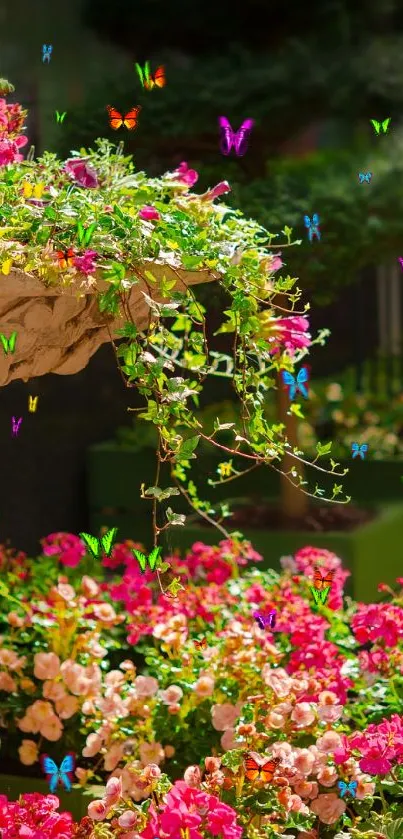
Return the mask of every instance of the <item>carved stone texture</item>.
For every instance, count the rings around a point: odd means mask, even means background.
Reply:
[[[81,275],[74,285],[62,287],[47,287],[36,277],[14,268],[0,280],[0,331],[8,339],[14,330],[18,333],[14,353],[6,353],[0,345],[0,387],[16,379],[28,380],[34,377],[52,373],[67,375],[75,374],[84,368],[100,346],[116,337],[116,330],[122,327],[126,319],[121,312],[118,318],[100,312],[95,292],[107,290],[107,282],[97,279],[95,290],[80,297],[83,292]],[[147,326],[150,309],[141,291],[143,291],[159,303],[163,298],[158,294],[159,280],[176,278],[177,282],[172,291],[184,291],[185,287],[219,279],[212,272],[204,271],[189,272],[150,260],[144,262],[140,270],[141,274],[148,269],[158,281],[154,284],[142,280],[130,290],[128,297],[128,308],[137,327],[141,330]]]

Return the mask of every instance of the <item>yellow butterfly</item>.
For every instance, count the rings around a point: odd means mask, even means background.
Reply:
[[[33,184],[27,181],[23,181],[22,185],[23,189],[23,194],[25,198],[29,198],[33,197],[36,199],[40,199],[46,187],[43,182],[37,184]]]
[[[9,259],[2,263],[1,270],[4,275],[8,275],[10,272],[10,268],[11,270],[13,259]]]
[[[36,412],[36,409],[38,400],[38,396],[34,397],[33,398],[30,394],[29,396],[29,405],[28,405],[30,413],[31,412]]]

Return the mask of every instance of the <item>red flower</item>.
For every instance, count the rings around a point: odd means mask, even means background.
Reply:
[[[94,188],[98,187],[98,177],[94,168],[85,160],[72,158],[66,161],[65,164],[65,170],[73,179],[78,185],[90,188]]]

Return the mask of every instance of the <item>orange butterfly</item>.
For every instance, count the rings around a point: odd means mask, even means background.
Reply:
[[[74,257],[75,256],[73,248],[70,248],[64,251],[57,251],[56,254],[59,264],[60,269],[65,269],[72,266]]]
[[[194,643],[195,647],[199,650],[202,650],[207,649],[207,642],[205,638],[204,637],[201,641],[195,640]]]
[[[331,586],[332,584],[335,572],[334,570],[326,572],[325,576],[322,576],[321,572],[317,567],[314,571],[314,588],[319,591],[321,591],[326,588]]]
[[[146,90],[152,90],[156,86],[160,88],[164,87],[166,83],[165,70],[163,66],[159,66],[156,70],[154,74],[150,73],[148,79],[144,82],[144,86]]]
[[[124,125],[129,130],[133,130],[137,124],[137,117],[141,109],[141,106],[137,106],[131,109],[124,117],[114,108],[108,105],[107,110],[109,114],[109,122],[112,129],[117,130]]]
[[[280,758],[273,758],[261,757],[255,752],[248,752],[244,760],[246,778],[251,782],[262,779],[265,784],[271,782],[276,768],[280,762]]]

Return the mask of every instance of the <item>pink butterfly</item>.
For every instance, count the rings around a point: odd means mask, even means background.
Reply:
[[[398,260],[400,263],[403,271],[403,258],[401,257],[399,257]]]
[[[247,152],[248,139],[254,124],[254,119],[245,119],[241,126],[235,133],[225,115],[218,118],[221,133],[220,148],[223,155],[228,155],[233,147],[237,156],[242,156]]]

